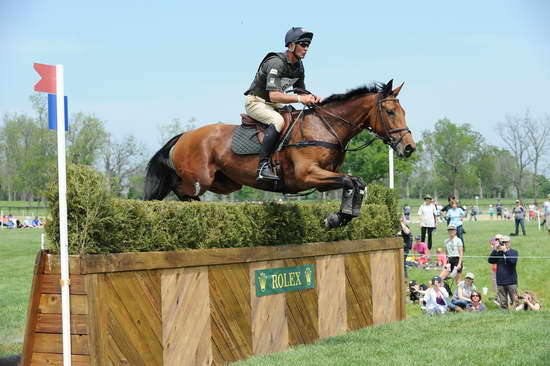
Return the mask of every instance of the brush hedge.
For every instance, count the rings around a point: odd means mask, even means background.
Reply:
[[[378,185],[369,185],[361,216],[342,228],[327,230],[323,228],[323,220],[329,213],[339,211],[339,202],[291,203],[215,203],[197,202],[187,203],[171,201],[143,201],[109,198],[106,189],[106,180],[90,167],[70,165],[67,174],[69,254],[87,254],[215,248],[242,247],[291,244],[311,242],[387,237],[394,236],[398,228],[397,209],[397,199],[392,190]],[[46,232],[52,244],[51,251],[57,253],[59,248],[58,186],[53,182],[48,188],[47,194],[52,218],[46,222]]]

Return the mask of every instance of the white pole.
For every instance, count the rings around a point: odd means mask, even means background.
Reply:
[[[64,86],[63,65],[56,65],[56,93],[57,97],[56,101],[58,156],[58,172],[59,194],[60,241],[61,269],[62,314],[63,346],[63,366],[71,366],[71,335],[70,324],[69,269],[68,246],[67,212],[66,189],[66,167],[65,144],[65,119],[64,96]]]
[[[3,230],[4,228],[3,222],[4,218],[4,214],[2,209],[0,212],[0,230]]]
[[[41,235],[41,250],[44,250],[45,248],[45,235],[43,232]]]
[[[540,215],[540,211],[537,207],[537,214],[538,226],[538,230],[541,231],[541,224]]]
[[[389,146],[389,188],[394,189],[394,167],[393,150],[391,146]]]

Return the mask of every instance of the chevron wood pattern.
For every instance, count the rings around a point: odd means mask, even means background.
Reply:
[[[370,253],[372,286],[372,298],[376,299],[373,303],[373,317],[374,325],[382,324],[393,321],[398,320],[398,304],[396,300],[400,301],[400,297],[395,294],[402,294],[401,288],[397,286],[398,277],[395,272],[398,265],[395,253],[391,251],[376,251]]]
[[[370,265],[370,256],[365,253],[354,253],[346,256],[345,260],[346,282],[347,321],[348,330],[351,331],[367,327],[373,325],[372,300],[372,283]]]
[[[344,255],[328,255],[330,256],[316,257],[316,274],[318,298],[319,334],[320,338],[324,338],[342,334],[347,331],[347,316],[346,293],[345,260]]]

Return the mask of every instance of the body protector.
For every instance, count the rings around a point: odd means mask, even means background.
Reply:
[[[285,92],[294,88],[306,89],[304,81],[304,69],[301,59],[294,64],[290,63],[285,52],[277,53],[272,52],[266,55],[260,64],[254,79],[248,90],[243,94],[248,95],[253,95],[261,98],[270,103],[269,95],[269,91],[276,91]]]

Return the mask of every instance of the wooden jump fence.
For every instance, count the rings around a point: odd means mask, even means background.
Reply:
[[[405,300],[403,288],[403,247],[401,238],[391,238],[261,247],[77,256],[70,256],[71,325],[73,365],[132,365],[218,365],[248,358],[253,355],[278,352],[295,345],[313,343],[319,339],[405,318]],[[29,306],[22,365],[62,365],[60,268],[59,257],[43,251],[37,255]]]

